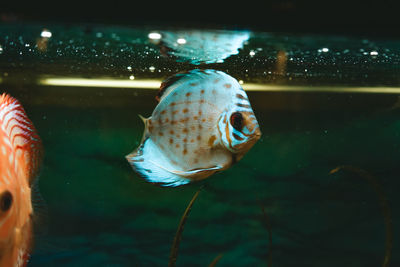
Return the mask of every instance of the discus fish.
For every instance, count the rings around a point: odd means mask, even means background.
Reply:
[[[19,101],[3,93],[0,97],[0,266],[14,266],[18,267],[26,265],[29,258],[30,249],[32,241],[32,219],[33,211],[31,199],[31,186],[38,171],[41,157],[41,142],[32,123],[28,118],[24,110]]]
[[[160,45],[160,50],[161,54],[168,57],[172,57],[181,62],[190,62],[191,64],[198,65],[204,63],[208,64],[213,63],[222,63],[228,56],[239,54],[239,49],[243,48],[244,43],[250,38],[250,32],[246,31],[232,31],[222,30],[216,31],[195,30],[191,31],[164,31],[159,34],[156,39],[150,39],[150,41]],[[150,35],[152,38],[154,35]]]
[[[185,73],[180,73],[165,80],[161,85],[158,97],[159,101],[150,118],[142,118],[145,124],[145,128],[141,144],[138,148],[126,157],[136,172],[150,182],[159,184],[163,186],[178,186],[203,179],[219,171],[225,170],[242,158],[245,153],[254,145],[261,135],[259,126],[246,94],[236,79],[223,72],[209,69],[205,70],[196,69]]]

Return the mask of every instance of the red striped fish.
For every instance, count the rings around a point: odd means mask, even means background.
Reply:
[[[223,72],[209,69],[204,71],[196,69],[185,73],[177,74],[162,83],[158,98],[159,103],[154,110],[151,117],[144,119],[145,125],[144,134],[140,146],[126,157],[136,172],[150,182],[159,184],[163,186],[177,186],[205,178],[216,172],[225,170],[242,158],[245,153],[254,145],[261,135],[259,126],[246,94],[236,79]]]
[[[29,258],[29,253],[32,240],[32,223],[31,219],[33,212],[31,198],[31,186],[37,173],[41,157],[41,142],[32,123],[28,118],[21,104],[15,99],[6,94],[0,95],[0,266],[25,266]]]

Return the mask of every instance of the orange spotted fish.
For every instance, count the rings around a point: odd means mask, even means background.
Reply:
[[[245,153],[254,145],[261,135],[259,126],[246,94],[236,79],[223,72],[209,69],[205,70],[196,69],[185,73],[178,74],[164,81],[161,85],[158,104],[149,118],[142,118],[145,124],[144,134],[140,146],[126,157],[136,172],[150,182],[159,184],[163,186],[178,186],[203,179],[219,171],[225,170],[242,158]]]
[[[41,157],[41,142],[32,123],[28,118],[21,104],[15,99],[3,93],[0,97],[0,266],[25,266],[29,258],[29,253],[32,240],[32,216],[33,212],[31,198],[31,187],[33,180],[37,173]]]

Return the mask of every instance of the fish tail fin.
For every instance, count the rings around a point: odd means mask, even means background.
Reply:
[[[150,138],[146,138],[138,148],[134,151],[126,156],[127,161],[128,161],[133,169],[143,178],[147,181],[153,183],[158,184],[162,186],[169,187],[174,187],[186,184],[190,182],[190,179],[186,178],[174,173],[167,170],[170,169],[174,169],[169,161],[159,150],[159,149]]]
[[[14,153],[15,162],[18,162],[19,169],[21,168],[29,183],[31,185],[38,172],[42,157],[42,144],[34,126],[26,114],[24,109],[19,101],[5,93],[0,96],[0,126],[6,135]]]

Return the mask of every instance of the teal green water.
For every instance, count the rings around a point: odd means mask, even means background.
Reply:
[[[146,39],[149,30],[99,26],[89,31],[83,27],[53,27],[53,39],[59,41],[49,45],[49,53],[33,52],[29,56],[18,55],[17,50],[30,48],[17,44],[21,35],[24,42],[35,41],[43,27],[26,27],[9,25],[2,28],[0,61],[2,82],[0,88],[21,100],[43,141],[45,156],[39,180],[39,189],[47,207],[45,211],[39,210],[34,251],[28,266],[166,266],[173,238],[180,219],[193,194],[203,185],[202,191],[193,207],[185,227],[176,266],[206,266],[219,254],[224,254],[216,266],[267,266],[270,254],[273,266],[381,266],[385,252],[385,224],[379,200],[374,187],[354,173],[342,171],[336,174],[328,174],[334,167],[345,164],[364,169],[371,174],[382,188],[392,213],[393,231],[390,236],[393,240],[392,266],[400,265],[400,260],[395,248],[400,239],[397,229],[400,216],[397,206],[400,200],[397,194],[400,152],[400,110],[396,108],[398,94],[279,92],[247,92],[263,133],[262,138],[237,165],[202,182],[176,188],[163,188],[147,183],[135,174],[124,157],[138,146],[144,128],[138,114],[149,116],[157,103],[154,99],[156,91],[128,88],[41,86],[36,81],[43,75],[92,78],[110,77],[127,79],[131,73],[126,66],[132,66],[136,78],[163,78],[192,66],[188,63],[179,63],[159,55],[158,48]],[[341,37],[254,34],[240,52],[224,61],[206,66],[226,71],[245,82],[264,84],[313,86],[347,85],[349,89],[362,86],[398,86],[397,40],[371,40]],[[277,52],[282,48],[297,61],[288,61],[284,74],[276,70]],[[77,55],[65,45],[67,39],[79,44]],[[324,55],[317,51],[329,45],[329,50],[342,52]],[[102,47],[110,54],[97,56],[91,50],[101,51]],[[105,40],[93,46],[99,31]],[[365,51],[378,51],[378,57],[363,55]],[[266,210],[271,226],[269,230],[262,209]],[[251,50],[259,51],[258,56],[248,57]],[[147,66],[154,66],[162,71],[151,71]],[[268,243],[270,230],[272,234],[272,246]],[[14,45],[9,45],[13,35]]]
[[[378,113],[371,111],[362,114],[346,111],[299,112],[265,111],[255,106],[264,136],[242,161],[227,171],[213,176],[202,183],[204,187],[187,221],[178,259],[178,266],[206,266],[219,252],[224,254],[218,266],[265,266],[270,248],[274,265],[289,266],[296,264],[312,266],[379,266],[384,253],[384,224],[380,206],[373,188],[361,179],[348,174],[329,175],[329,171],[340,164],[348,164],[361,167],[375,175],[383,187],[392,207],[394,222],[399,215],[395,208],[398,198],[396,190],[398,167],[400,125],[397,111]],[[158,187],[147,183],[134,174],[123,156],[138,145],[143,127],[137,113],[148,114],[152,111],[150,107],[138,111],[133,107],[107,109],[91,108],[92,109],[49,107],[26,107],[44,142],[46,154],[40,179],[40,189],[48,207],[48,232],[39,239],[31,262],[33,266],[163,266],[167,264],[170,246],[181,215],[194,192],[200,187],[200,183],[174,189]],[[264,207],[271,221],[273,248],[269,247],[268,232],[260,207]],[[149,96],[148,103],[155,102]],[[249,94],[250,100],[257,95]],[[394,262],[399,260],[394,253]]]

